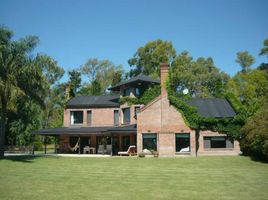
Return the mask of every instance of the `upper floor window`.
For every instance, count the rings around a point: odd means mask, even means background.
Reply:
[[[123,110],[122,108],[123,114],[123,123],[126,124],[130,123],[130,108],[124,108]]]
[[[83,111],[71,111],[71,125],[78,125],[83,124]]]
[[[119,110],[114,110],[114,125],[117,126],[119,125]]]
[[[87,112],[87,125],[90,126],[92,125],[92,111],[90,110],[88,111]]]
[[[123,96],[130,96],[131,92],[131,88],[127,88],[123,90]]]
[[[135,88],[135,93],[136,97],[138,97],[142,94],[140,94],[140,89],[139,88]]]

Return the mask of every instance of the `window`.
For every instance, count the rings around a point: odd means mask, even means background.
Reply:
[[[71,125],[83,124],[83,111],[71,111]]]
[[[212,137],[204,137],[204,148],[233,148],[233,140],[234,139],[223,136],[216,136]]]
[[[130,123],[130,108],[124,108],[123,110],[122,108],[123,114],[123,123],[126,124]]]
[[[87,125],[90,126],[92,125],[92,111],[87,111]]]
[[[114,110],[114,125],[117,126],[119,125],[119,110]]]
[[[130,96],[131,90],[131,88],[127,88],[123,90],[123,96]]]
[[[136,97],[139,97],[140,95],[140,89],[139,88],[135,88],[135,93]]]
[[[157,151],[157,134],[145,134],[141,135],[143,136],[143,150],[145,149]]]
[[[179,133],[177,134],[176,135],[176,142],[175,140],[176,144],[175,144],[176,146],[176,152],[190,152],[190,134],[188,133]]]
[[[135,108],[135,117],[137,114],[138,112],[139,114],[140,108],[139,106],[135,106],[134,110]]]

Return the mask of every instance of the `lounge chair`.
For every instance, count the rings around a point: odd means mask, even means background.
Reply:
[[[137,155],[136,148],[136,146],[134,145],[131,146],[130,145],[127,151],[124,151],[118,152],[118,155],[122,156],[123,155],[129,155],[127,156]]]

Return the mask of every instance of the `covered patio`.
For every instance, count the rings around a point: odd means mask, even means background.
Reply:
[[[44,136],[44,150],[45,154],[47,146],[46,143],[46,137],[51,136],[57,138],[57,144],[54,145],[58,147],[56,152],[54,153],[83,154],[114,155],[118,155],[118,151],[127,151],[130,145],[136,145],[136,125],[126,125],[128,126],[112,127],[87,127],[55,128],[38,130],[33,132],[34,135],[40,135]]]

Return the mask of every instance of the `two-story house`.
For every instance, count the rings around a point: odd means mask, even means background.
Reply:
[[[161,81],[153,79],[147,76],[141,75],[132,78],[126,81],[123,81],[109,89],[120,94],[117,96],[82,96],[71,99],[68,103],[64,111],[64,127],[60,128],[46,129],[35,131],[34,134],[51,136],[55,136],[59,138],[59,151],[63,153],[85,153],[87,149],[91,153],[104,153],[113,155],[117,155],[118,151],[126,151],[130,145],[136,145],[138,153],[154,151],[158,152],[159,156],[201,155],[236,155],[240,153],[239,143],[226,135],[207,130],[203,130],[196,134],[196,130],[189,128],[185,122],[180,112],[169,103],[167,92],[165,87],[165,83],[168,76],[168,64],[161,64]],[[191,99],[187,103],[197,108],[200,115],[207,117],[234,117],[236,113],[227,100],[214,98],[215,99]],[[118,103],[121,97],[139,97],[148,88],[157,84],[161,84],[161,95],[146,105],[135,104],[131,105]]]

